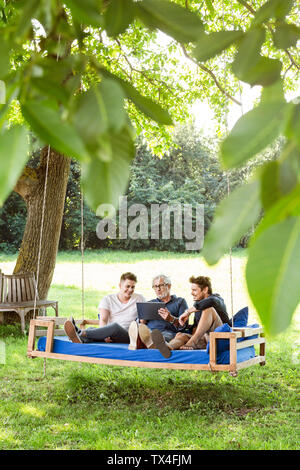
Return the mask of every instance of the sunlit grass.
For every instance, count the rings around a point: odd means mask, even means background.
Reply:
[[[267,341],[267,362],[265,367],[256,366],[242,370],[235,379],[227,373],[213,374],[207,372],[158,370],[111,367],[51,360],[29,359],[26,355],[27,338],[22,337],[19,325],[0,326],[0,337],[4,346],[5,363],[0,365],[1,400],[0,405],[0,449],[228,449],[299,449],[299,315],[287,332]],[[208,267],[199,256],[170,255],[163,257],[160,253],[135,255],[113,252],[95,254],[94,262],[90,259],[85,266],[85,317],[96,318],[98,302],[103,295],[117,290],[120,273],[129,270],[138,275],[137,291],[143,293],[148,299],[152,298],[151,279],[157,272],[165,272],[172,276],[173,292],[186,298],[191,303],[188,278],[192,274],[206,274],[211,276],[215,291],[223,295],[230,310],[228,257],[224,257],[215,267]],[[59,300],[60,315],[81,318],[81,254],[71,255],[59,254],[49,298]],[[234,299],[235,310],[249,304],[251,319],[256,321],[257,316],[249,301],[244,279],[245,252],[233,255]],[[7,273],[3,267],[14,261],[1,259],[0,268]]]

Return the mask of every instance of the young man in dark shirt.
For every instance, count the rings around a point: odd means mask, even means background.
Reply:
[[[205,349],[208,339],[208,334],[224,323],[230,323],[225,304],[222,298],[217,294],[212,293],[211,281],[208,277],[202,276],[194,277],[193,275],[189,280],[191,283],[191,292],[194,302],[194,306],[188,309],[177,319],[172,318],[172,316],[166,314],[164,318],[167,321],[172,321],[173,325],[178,328],[183,327],[188,321],[189,316],[193,313],[195,313],[194,323],[191,327],[189,332],[178,332],[174,338],[166,344],[170,350],[177,349]],[[157,334],[157,342],[162,341]]]

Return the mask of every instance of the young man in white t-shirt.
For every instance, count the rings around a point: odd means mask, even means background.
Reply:
[[[64,327],[66,333],[71,341],[75,343],[106,342],[129,343],[130,339],[128,333],[128,329],[131,322],[137,318],[137,311],[136,302],[145,302],[145,298],[142,295],[134,293],[137,279],[133,273],[128,272],[121,275],[118,293],[105,296],[100,302],[98,307],[100,316],[99,324],[99,328],[90,328],[81,331],[76,327],[75,323],[72,319],[65,322]]]

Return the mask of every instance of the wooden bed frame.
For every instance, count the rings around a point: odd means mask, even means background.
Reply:
[[[214,372],[227,371],[232,375],[236,376],[239,370],[256,364],[265,365],[265,338],[262,328],[234,328],[232,332],[210,332],[210,341],[209,364],[192,364],[172,363],[144,362],[115,359],[111,359],[52,353],[54,336],[65,335],[64,330],[56,327],[63,324],[68,318],[54,317],[38,317],[30,321],[30,325],[28,341],[27,356],[31,358],[37,357],[89,363],[107,365],[164,369],[195,370],[201,370]],[[217,345],[216,343],[218,339],[229,339],[230,349],[230,364],[217,364]],[[237,363],[237,350],[251,346],[259,345],[259,354],[253,358],[242,362]],[[47,336],[45,351],[39,351],[35,349],[35,341],[38,336]],[[76,321],[82,330],[87,324],[98,325],[98,320],[90,320]],[[258,338],[237,342],[237,338],[244,337],[246,338],[255,335],[259,335]]]

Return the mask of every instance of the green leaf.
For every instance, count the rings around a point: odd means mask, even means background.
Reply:
[[[285,132],[286,137],[295,141],[299,149],[300,149],[300,104],[296,104],[298,105],[291,105],[293,106],[291,115],[286,127]]]
[[[178,41],[184,43],[196,41],[203,30],[203,26],[201,21],[197,14],[190,11],[174,3],[164,0],[143,0],[135,4],[136,8],[136,14],[146,26],[153,30],[157,28],[165,33],[173,37]]]
[[[268,162],[260,169],[261,191],[261,198],[264,209],[268,211],[281,198],[286,194],[292,191],[293,188],[298,184],[300,175],[300,153],[292,142],[288,142],[285,146],[280,156],[277,160]]]
[[[133,86],[126,82],[123,82],[123,89],[126,94],[128,99],[131,101],[147,116],[158,123],[164,125],[173,125],[172,119],[167,111],[160,106],[160,105],[156,103],[151,99],[140,94]]]
[[[282,19],[288,14],[291,9],[293,5],[293,0],[269,0],[258,9],[254,17],[253,24],[260,24],[269,19],[274,17],[277,19]]]
[[[60,83],[66,80],[67,77],[71,76],[74,65],[74,56],[70,56],[62,60],[57,60],[53,58],[49,57],[44,57],[36,62],[36,66],[33,70],[33,76],[36,77],[45,77],[45,78],[54,76],[56,82]]]
[[[72,157],[80,161],[87,161],[89,158],[87,151],[80,137],[72,125],[65,121],[62,121],[60,114],[56,109],[53,109],[44,103],[36,101],[28,101],[21,106],[23,115],[34,131],[43,141],[65,156]]]
[[[212,0],[205,0],[206,5],[208,9],[210,12],[211,13],[213,14],[215,10],[214,9],[213,5]]]
[[[289,326],[294,312],[300,300],[299,279],[299,267],[297,262],[300,258],[300,217],[292,217],[270,227],[261,234],[250,247],[249,252],[249,256],[246,269],[246,276],[248,289],[251,299],[268,334],[273,335],[277,334],[285,330]]]
[[[6,102],[6,86],[4,81],[0,80],[0,104],[5,104]]]
[[[161,106],[150,99],[140,94],[140,92],[128,82],[112,74],[107,70],[101,67],[99,69],[102,75],[109,77],[116,81],[120,84],[124,91],[127,98],[135,104],[144,114],[158,123],[162,125],[172,125],[173,123],[171,118],[168,112],[161,107]]]
[[[293,142],[287,142],[284,148],[281,156],[279,160],[280,164],[279,171],[279,187],[283,195],[289,193],[298,183],[300,179],[300,151]]]
[[[1,34],[0,36],[0,79],[4,78],[8,75],[10,71],[9,52],[9,48],[6,42],[2,36]]]
[[[99,3],[97,0],[64,0],[64,3],[70,8],[73,18],[81,24],[83,23],[87,25],[90,25],[95,27],[99,27],[103,26],[104,21],[102,15],[100,14]]]
[[[238,52],[232,65],[232,69],[234,73],[238,78],[246,76],[248,72],[258,61],[260,57],[260,51],[263,44],[265,40],[265,30],[260,27],[256,27],[249,30],[244,36],[240,43],[239,47]]]
[[[64,86],[57,82],[52,79],[52,77],[33,77],[31,80],[31,85],[39,91],[45,96],[52,98],[61,103],[66,104],[68,103],[70,97]]]
[[[227,48],[240,39],[244,35],[243,31],[220,31],[207,34],[202,34],[199,39],[193,52],[193,56],[199,61],[205,61],[211,58],[220,53]]]
[[[223,255],[230,248],[238,241],[257,220],[259,216],[261,208],[260,198],[259,181],[254,181],[243,185],[234,191],[224,200],[220,204],[217,208],[215,213],[214,220],[205,238],[202,254],[209,264],[215,264]]]
[[[127,115],[124,108],[124,104],[125,94],[122,88],[115,80],[107,79],[103,79],[99,87],[107,112],[109,125],[109,128],[117,132],[124,126],[127,118]]]
[[[18,125],[7,130],[2,134],[0,136],[0,207],[2,205],[9,194],[13,189],[19,177],[28,158],[28,134],[26,128]]]
[[[32,27],[31,20],[33,19],[36,12],[41,3],[40,0],[26,0],[26,1],[22,7],[21,12],[19,19],[17,23],[16,36],[18,37],[22,37],[27,34],[27,33]]]
[[[135,151],[134,142],[130,130],[125,126],[120,133],[109,135],[110,145],[110,149],[111,155],[109,155],[107,161],[101,160],[94,156],[89,163],[82,163],[82,185],[85,198],[89,205],[95,212],[100,204],[111,204],[117,207],[119,196],[123,194],[127,187],[129,176],[130,164],[135,155]]]
[[[295,46],[297,42],[300,38],[300,28],[293,24],[282,23],[278,26],[273,34],[273,38],[274,44],[277,48],[284,49]]]
[[[109,79],[103,79],[100,85],[94,85],[87,91],[80,94],[76,99],[76,110],[72,117],[72,120],[77,130],[89,148],[93,148],[98,142],[102,134],[108,131],[109,129],[118,132],[125,124],[127,116],[124,107],[124,101],[125,95],[121,87],[116,81]]]
[[[279,200],[282,194],[281,193],[279,185],[279,170],[280,166],[278,161],[272,161],[265,164],[262,170],[261,179],[261,199],[264,209],[266,210]]]
[[[283,102],[285,101],[283,85],[283,80],[278,80],[273,84],[269,86],[263,88],[262,91],[260,102],[262,104],[275,102],[276,103]]]
[[[271,226],[282,221],[287,218],[291,216],[300,216],[300,184],[298,184],[292,191],[282,198],[268,210],[256,229],[254,236],[254,241],[258,237]]]
[[[134,5],[132,0],[111,0],[111,1],[104,15],[105,19],[105,27],[108,35],[114,37],[126,31],[126,30],[134,18]]]
[[[267,58],[267,57],[260,56],[253,66],[251,67],[243,74],[237,71],[236,75],[239,80],[243,81],[250,84],[252,86],[259,85],[264,86],[268,86],[280,79],[282,64],[280,60]]]
[[[226,168],[231,168],[243,165],[246,161],[254,156],[270,144],[280,133],[284,127],[287,119],[290,108],[289,104],[280,102],[278,103],[272,102],[262,104],[247,113],[240,118],[235,125],[228,136],[221,145],[221,154],[222,160]]]

